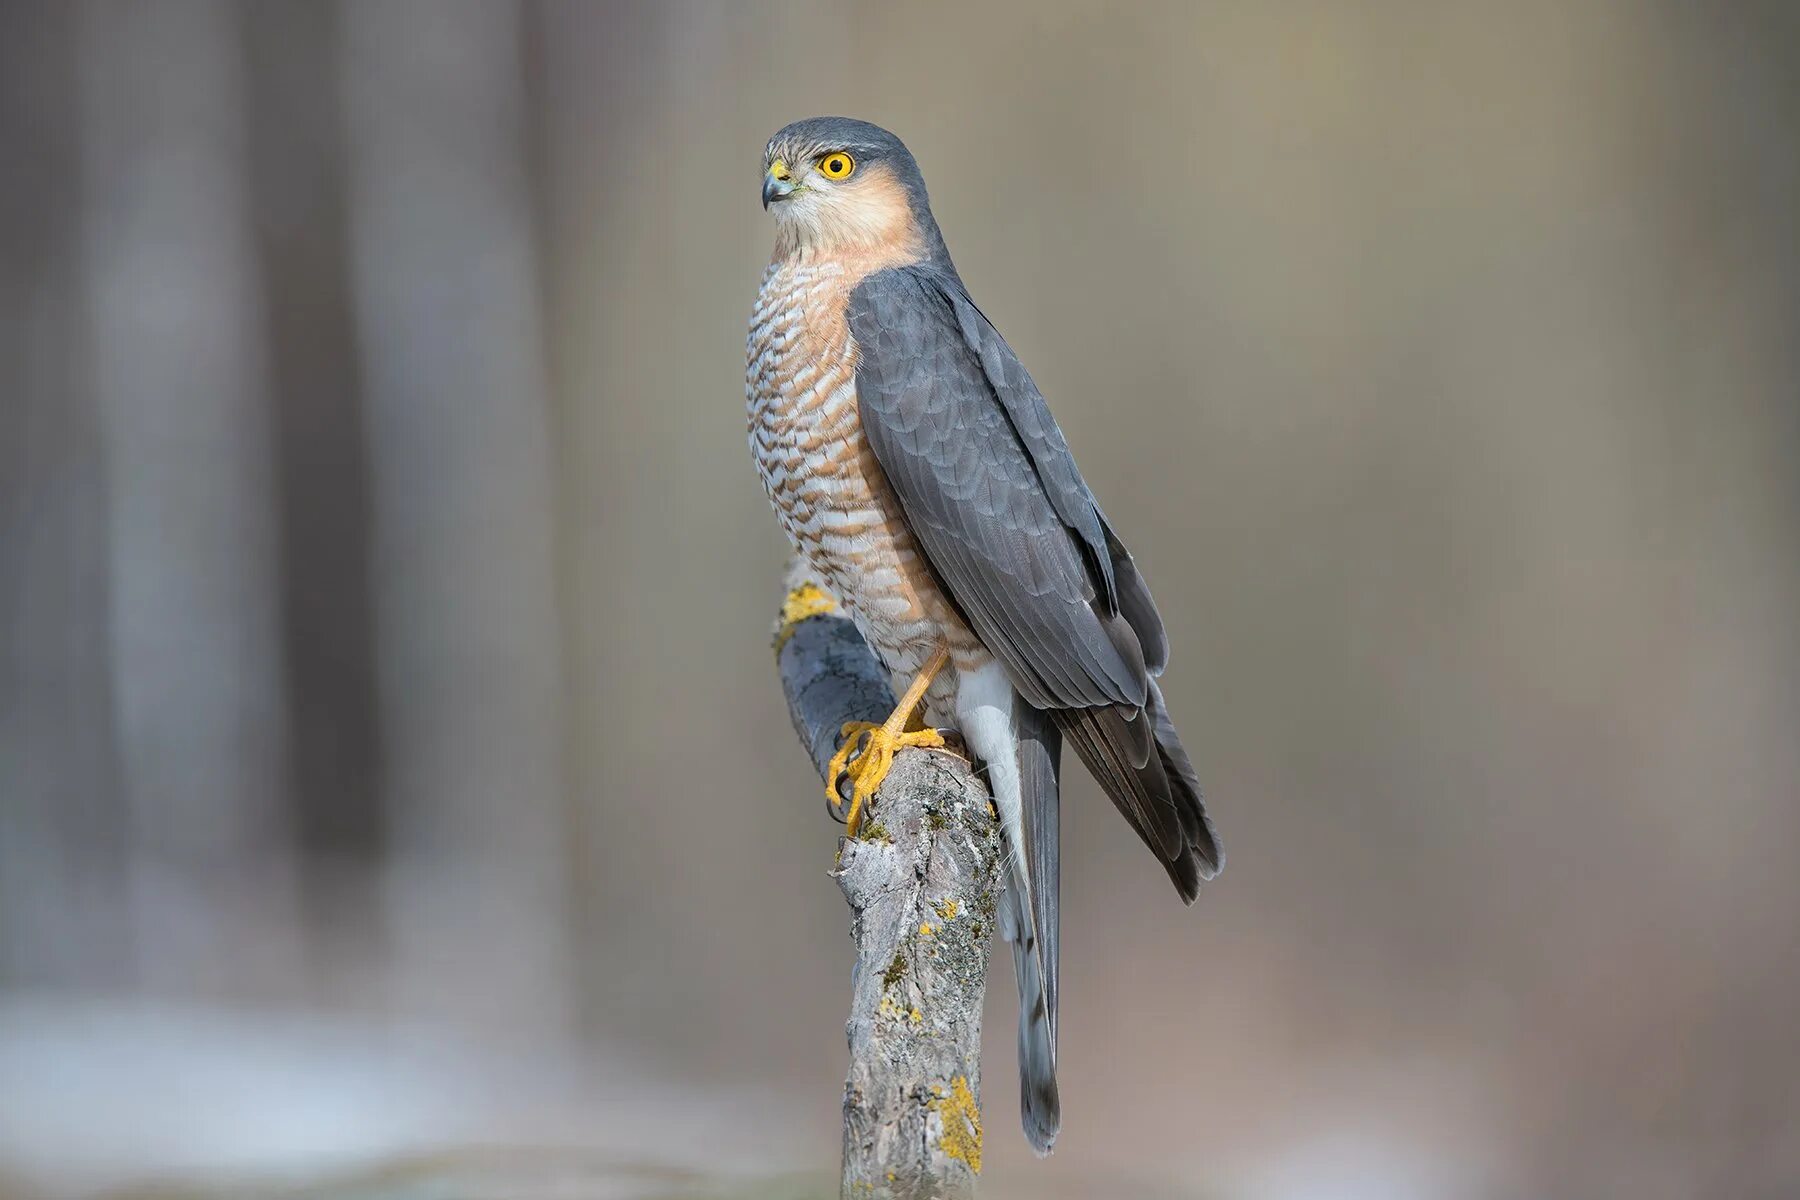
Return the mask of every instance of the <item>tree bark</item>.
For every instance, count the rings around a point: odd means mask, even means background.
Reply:
[[[996,905],[1002,885],[1000,838],[987,791],[964,759],[941,751],[903,750],[863,819],[859,837],[842,842],[835,876],[852,912],[851,930],[857,949],[847,1030],[851,1059],[843,1101],[842,1197],[963,1197],[972,1196],[983,1153],[979,1106],[980,1022]],[[886,673],[829,593],[797,566],[789,570],[789,588],[776,636],[777,659],[795,728],[821,774],[835,751],[840,727],[847,721],[882,721],[894,704]]]

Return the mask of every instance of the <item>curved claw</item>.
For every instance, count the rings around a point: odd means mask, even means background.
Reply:
[[[844,740],[830,762],[826,777],[827,799],[835,811],[845,804],[838,790],[838,783],[846,774],[851,778],[852,786],[846,822],[848,837],[858,837],[863,806],[870,801],[890,770],[896,752],[903,747],[945,748],[944,738],[934,729],[895,732],[886,726],[863,722],[851,722],[842,726],[841,735]]]

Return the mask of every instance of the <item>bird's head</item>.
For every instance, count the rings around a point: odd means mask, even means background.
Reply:
[[[911,153],[897,136],[871,123],[843,117],[816,117],[792,123],[776,133],[767,144],[763,160],[762,203],[777,221],[778,252],[808,250],[824,253],[880,249],[924,258],[941,246],[921,174]]]

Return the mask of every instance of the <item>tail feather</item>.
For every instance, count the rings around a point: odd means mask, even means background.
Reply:
[[[1055,1048],[1038,944],[1020,910],[1018,888],[1012,888],[1002,904],[1002,937],[1011,942],[1019,997],[1018,1058],[1022,1128],[1033,1151],[1041,1156],[1050,1154],[1060,1128],[1060,1102],[1055,1071]]]
[[[1002,935],[1012,944],[1020,1004],[1019,1039],[1022,1121],[1029,1142],[1040,1155],[1049,1153],[1060,1126],[1060,1107],[1055,1076],[1056,978],[1058,931],[1059,850],[1058,765],[1061,737],[1052,718],[1019,697],[1001,666],[994,664],[960,674],[957,702],[958,725],[972,753],[984,763],[1005,839],[1009,876],[999,911]]]
[[[1018,848],[1007,907],[1013,928],[1011,937],[1020,1002],[1019,1051],[1022,1121],[1027,1137],[1037,1154],[1049,1154],[1060,1127],[1060,1105],[1055,1074],[1058,1000],[1060,833],[1059,767],[1061,736],[1051,716],[1020,702],[1015,713],[1023,817],[1023,845]]]

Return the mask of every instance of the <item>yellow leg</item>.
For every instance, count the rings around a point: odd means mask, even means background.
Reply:
[[[842,726],[841,735],[845,740],[829,764],[826,783],[828,800],[834,808],[842,806],[837,784],[845,774],[851,777],[852,789],[846,821],[848,836],[857,837],[863,805],[871,799],[887,774],[898,749],[908,746],[942,748],[946,743],[935,729],[924,728],[908,731],[908,727],[929,686],[948,661],[947,648],[940,646],[921,670],[884,725],[853,721]]]

